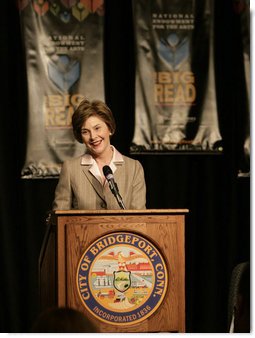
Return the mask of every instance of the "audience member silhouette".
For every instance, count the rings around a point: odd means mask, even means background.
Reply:
[[[94,333],[98,332],[96,326],[81,312],[77,310],[71,308],[65,307],[59,307],[57,308],[52,308],[48,309],[40,314],[32,327],[31,333]]]
[[[234,310],[234,332],[237,333],[250,333],[250,264],[247,264],[242,274],[240,279],[236,302]]]

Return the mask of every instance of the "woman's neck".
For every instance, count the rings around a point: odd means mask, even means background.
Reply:
[[[95,160],[100,168],[101,168],[105,165],[109,165],[112,159],[113,155],[113,151],[112,147],[109,147],[109,149],[107,149],[107,151],[100,155],[95,158]]]
[[[109,150],[100,156],[96,157],[95,160],[97,163],[99,170],[101,174],[102,181],[102,185],[104,185],[106,181],[103,170],[103,168],[105,165],[109,165],[112,159],[113,155],[113,148],[111,147],[110,146]]]

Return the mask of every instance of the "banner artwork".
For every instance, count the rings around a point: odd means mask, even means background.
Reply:
[[[145,0],[133,0],[133,7],[137,62],[136,70],[135,131],[131,148],[131,153],[175,151],[222,152],[222,140],[219,128],[214,71],[214,16],[213,1],[182,0],[178,1],[156,0],[151,1]]]
[[[74,140],[71,126],[71,117],[76,106],[84,96],[104,100],[103,55],[103,39],[104,1],[53,1],[19,1],[21,29],[24,46],[27,75],[28,97],[28,122],[27,149],[26,160],[22,172],[22,178],[44,178],[55,177],[59,175],[61,163],[66,159],[74,156],[78,156],[84,151],[84,147]]]

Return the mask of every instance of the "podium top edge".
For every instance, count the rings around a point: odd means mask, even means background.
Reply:
[[[189,209],[139,209],[111,210],[78,210],[74,209],[72,210],[57,210],[53,211],[53,214],[58,215],[98,215],[102,214],[106,215],[127,214],[127,215],[134,214],[141,215],[148,214],[184,214],[189,213]]]

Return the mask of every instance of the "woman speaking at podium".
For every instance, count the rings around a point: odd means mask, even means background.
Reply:
[[[146,188],[143,168],[139,161],[135,160],[123,155],[111,144],[110,139],[116,129],[115,121],[112,113],[108,106],[103,102],[98,100],[90,101],[86,99],[79,104],[72,117],[72,124],[74,136],[77,141],[84,144],[86,149],[85,154],[79,157],[64,161],[61,171],[58,184],[55,191],[55,198],[53,204],[53,210],[64,210],[77,209],[81,210],[94,209],[146,209]]]

